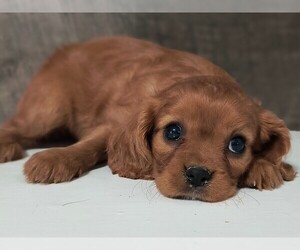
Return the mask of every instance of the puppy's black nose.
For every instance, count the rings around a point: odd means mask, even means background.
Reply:
[[[191,166],[187,167],[185,174],[188,182],[193,186],[196,187],[202,186],[208,183],[210,180],[212,176],[212,174],[207,170],[203,168],[195,166]]]

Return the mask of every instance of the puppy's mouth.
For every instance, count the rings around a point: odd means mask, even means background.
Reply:
[[[188,200],[193,200],[206,201],[205,196],[201,191],[195,190],[186,194],[178,195],[171,198],[177,199]]]
[[[210,199],[207,199],[207,192],[209,188],[210,182],[204,182],[203,185],[199,186],[193,186],[191,183],[190,185],[187,181],[186,186],[182,194],[177,195],[171,198],[177,199],[190,200],[208,201]]]
[[[170,198],[188,200],[197,200],[207,202],[217,202],[225,200],[229,198],[235,194],[237,190],[235,183],[231,183],[225,178],[223,174],[217,171],[207,170],[209,169],[204,167],[200,168],[195,166],[188,168],[184,168],[179,172],[164,171],[164,172],[154,177],[155,179],[156,185],[161,193],[166,196]],[[177,169],[173,168],[172,170]]]
[[[212,172],[205,168],[195,167],[185,167],[184,166],[183,177],[185,181],[185,189],[184,191],[185,195],[180,195],[176,198],[182,199],[195,200],[205,200],[205,197],[210,185],[212,181],[214,172]]]
[[[188,188],[189,190],[180,194],[174,196],[170,196],[170,198],[185,200],[195,200],[212,203],[219,202],[223,201],[229,198],[235,194],[235,192],[231,193],[225,193],[221,195],[219,195],[215,194],[212,190],[211,191],[208,184],[206,187],[196,187]]]
[[[170,171],[166,171],[162,174],[155,177],[156,185],[162,194],[170,198],[188,200],[192,200],[207,201],[212,200],[209,198],[210,188],[211,184],[215,181],[213,181],[214,172],[208,171],[207,169],[193,168],[184,167],[180,172],[171,173]]]

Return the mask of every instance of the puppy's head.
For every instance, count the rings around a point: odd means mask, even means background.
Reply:
[[[264,110],[251,99],[246,96],[235,83],[212,77],[202,77],[181,81],[161,93],[145,107],[119,136],[115,137],[115,143],[109,143],[114,146],[114,151],[111,163],[119,166],[117,172],[151,172],[161,193],[171,198],[195,199],[212,202],[224,200],[234,195],[242,178],[245,179],[245,173],[249,174],[251,168],[257,159],[263,159],[274,164],[280,164],[282,156],[287,153],[290,145],[289,133],[283,122],[270,112]],[[142,177],[137,174],[137,178]]]

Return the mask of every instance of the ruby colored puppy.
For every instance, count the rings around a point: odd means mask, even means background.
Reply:
[[[24,149],[33,146],[41,139],[51,135],[55,132],[69,131],[78,141],[71,146],[51,149],[34,154],[25,164],[24,172],[29,182],[38,183],[55,183],[69,181],[92,169],[97,163],[106,161],[114,174],[135,179],[153,179],[161,193],[171,198],[197,199],[211,202],[224,200],[234,195],[240,187],[253,187],[259,189],[272,189],[281,185],[284,181],[294,180],[295,172],[292,167],[282,161],[282,157],[288,153],[290,146],[289,131],[282,120],[246,95],[232,77],[222,69],[201,57],[188,53],[161,47],[149,42],[123,37],[111,37],[98,39],[61,48],[53,55],[32,80],[19,104],[15,115],[0,128],[0,163],[23,158]]]

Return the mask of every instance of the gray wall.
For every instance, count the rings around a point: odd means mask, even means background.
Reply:
[[[248,94],[261,100],[264,106],[272,110],[287,122],[289,129],[300,130],[300,25],[300,14],[175,14],[61,14],[23,14],[0,14],[0,123],[13,113],[17,101],[25,87],[39,67],[52,52],[56,48],[67,43],[84,40],[98,36],[118,34],[124,34],[140,38],[151,40],[166,46],[196,53],[204,56],[224,68],[239,81],[243,88]]]

